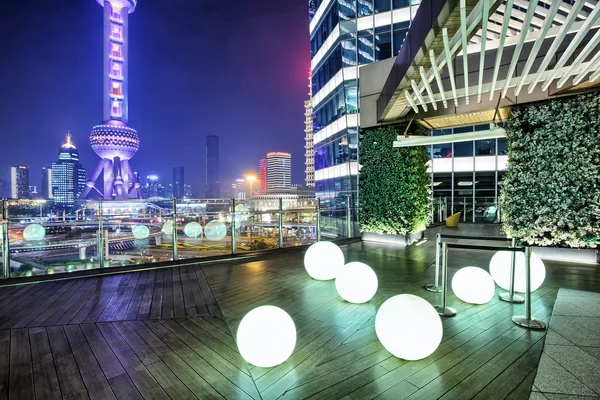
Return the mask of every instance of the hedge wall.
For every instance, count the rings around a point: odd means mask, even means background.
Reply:
[[[398,131],[392,127],[384,127],[365,132],[361,138],[359,149],[359,159],[361,166],[359,181],[360,211],[360,222],[362,231],[384,234],[407,234],[425,229],[429,221],[430,215],[430,201],[431,197],[430,178],[426,171],[428,158],[425,147],[393,148],[392,146],[398,135]],[[411,124],[409,135],[425,135],[425,130],[416,124]]]
[[[544,245],[566,245],[574,247],[595,247],[600,234],[600,94],[596,93],[569,99],[559,99],[547,103],[518,107],[512,111],[507,130],[509,145],[509,166],[501,193],[503,227],[508,234],[522,239],[531,244]]]

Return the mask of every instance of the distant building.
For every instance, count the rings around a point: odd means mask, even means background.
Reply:
[[[42,199],[48,200],[49,199],[53,199],[52,186],[52,169],[47,167],[43,167],[41,172],[42,172],[41,195]]]
[[[67,132],[66,141],[59,150],[59,157],[58,161],[52,162],[52,173],[51,177],[52,195],[57,206],[70,207],[74,205],[75,200],[79,198],[85,187],[86,180],[85,177],[85,170],[79,162],[79,154],[77,149],[72,142],[70,133]]]
[[[267,188],[268,192],[285,190],[289,190],[291,187],[291,154],[283,152],[271,152],[267,154],[266,176]]]
[[[312,88],[311,76],[309,73],[309,99],[304,103],[305,109],[305,181],[307,187],[315,187],[314,172],[314,149],[313,126]]]
[[[29,186],[29,198],[32,199],[39,199],[39,193],[37,189],[37,186]]]
[[[29,199],[29,168],[26,166],[12,166],[11,169],[11,191],[10,195],[12,199]]]
[[[206,136],[206,184],[205,197],[210,198],[220,198],[220,184],[219,161],[219,138],[215,135],[210,134]]]
[[[259,178],[260,180],[260,192],[264,193],[267,189],[267,160],[268,159],[264,158],[260,160]]]
[[[192,189],[191,185],[187,184],[185,185],[184,186],[184,197],[187,198],[193,198]]]
[[[184,166],[173,167],[173,176],[172,193],[172,197],[177,199],[181,199],[185,197],[185,193],[184,186],[185,188],[184,179]]]
[[[156,175],[148,175],[147,178],[146,184],[145,184],[143,192],[145,198],[159,197],[159,189],[158,176]]]
[[[3,180],[1,178],[0,181],[0,199],[4,198],[4,188],[5,184]]]

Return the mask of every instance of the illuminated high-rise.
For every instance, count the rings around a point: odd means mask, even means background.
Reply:
[[[291,186],[291,154],[284,152],[271,152],[267,154],[267,164],[266,168],[267,178],[267,191],[273,191],[290,190]]]
[[[57,161],[52,162],[52,176],[51,180],[52,194],[56,205],[66,207],[71,207],[83,191],[85,186],[85,170],[80,163],[78,150],[72,142],[70,133],[68,133],[65,142],[59,150],[59,156]],[[44,194],[44,188],[42,186],[42,194]]]
[[[29,168],[26,166],[12,166],[11,169],[11,199],[30,199],[29,188]]]
[[[92,189],[99,196],[105,199],[126,199],[130,197],[141,197],[140,185],[129,162],[138,150],[140,142],[136,130],[128,126],[128,46],[128,15],[134,12],[138,0],[97,0],[104,8],[104,78],[103,85],[104,95],[103,106],[104,122],[93,128],[90,137],[91,146],[98,156],[102,159],[88,182],[82,197],[88,197]]]
[[[173,168],[173,174],[172,193],[172,197],[177,199],[181,199],[185,197],[184,171],[184,167],[179,166]]]
[[[307,187],[315,187],[314,174],[314,149],[313,126],[312,88],[311,77],[309,73],[309,99],[304,103],[305,109],[305,181]]]
[[[42,199],[48,200],[53,198],[52,187],[52,169],[47,167],[42,167],[42,178],[41,193]]]
[[[259,168],[260,173],[259,177],[260,181],[260,190],[262,193],[266,192],[267,188],[267,159],[263,157],[260,161]]]

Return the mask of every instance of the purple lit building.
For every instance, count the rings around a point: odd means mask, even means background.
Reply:
[[[141,198],[140,185],[129,162],[138,150],[140,141],[136,130],[128,126],[128,15],[134,12],[138,0],[97,0],[104,8],[104,100],[103,104],[104,116],[104,122],[93,128],[90,137],[91,146],[97,155],[102,159],[94,171],[81,198],[97,197],[122,200],[135,197]]]

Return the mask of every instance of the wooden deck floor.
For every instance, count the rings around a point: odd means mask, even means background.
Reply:
[[[0,288],[0,399],[151,399],[274,398],[363,399],[437,399],[528,399],[546,333],[528,331],[515,326],[510,320],[513,315],[523,313],[523,307],[494,300],[487,305],[473,306],[460,302],[450,293],[448,303],[459,311],[457,317],[443,319],[444,341],[433,355],[424,360],[408,362],[395,358],[380,345],[374,330],[374,319],[378,306],[389,297],[401,293],[413,293],[437,304],[436,294],[421,289],[433,276],[433,243],[407,248],[358,242],[343,247],[347,260],[363,261],[372,266],[378,275],[380,284],[376,297],[369,304],[357,305],[346,303],[337,296],[334,283],[311,280],[303,268],[303,251],[295,250],[267,254],[259,259],[237,261],[203,267],[197,266]],[[298,340],[294,353],[288,361],[278,367],[263,369],[246,365],[236,349],[234,334],[243,315],[255,307],[267,304],[276,305],[287,311],[297,324]],[[536,317],[548,321],[558,290],[546,284],[533,295],[533,312]],[[451,272],[465,265],[486,266],[492,254],[475,251],[453,250],[450,259]]]

